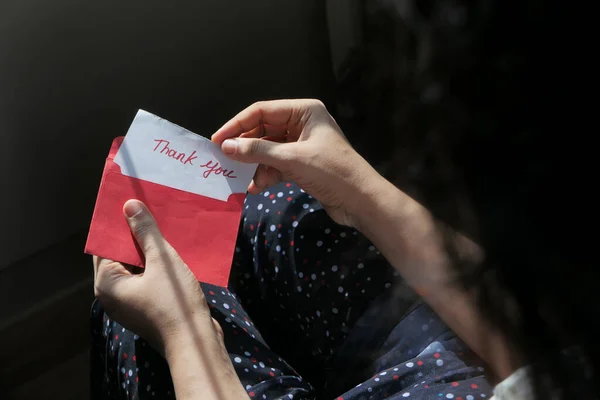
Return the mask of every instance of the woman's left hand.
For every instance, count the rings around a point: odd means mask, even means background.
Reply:
[[[95,279],[94,286],[95,295],[103,305],[108,315],[130,330],[138,334],[165,356],[170,347],[183,342],[189,345],[199,341],[203,342],[216,340],[222,344],[222,331],[218,324],[211,318],[210,311],[199,284],[191,271],[162,235],[151,213],[144,204],[136,200],[129,200],[124,206],[123,210],[134,237],[145,255],[146,261],[145,269],[140,274],[134,274],[131,267],[106,259],[94,258]]]

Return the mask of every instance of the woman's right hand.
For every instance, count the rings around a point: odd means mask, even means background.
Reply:
[[[383,179],[352,147],[337,124],[324,105],[319,100],[304,99],[300,100],[281,100],[256,103],[242,111],[217,131],[212,137],[212,141],[220,145],[224,153],[232,159],[243,162],[260,164],[248,189],[249,193],[256,194],[281,181],[292,181],[320,202],[333,220],[340,224],[357,227],[361,209],[365,196],[373,196],[377,183]]]

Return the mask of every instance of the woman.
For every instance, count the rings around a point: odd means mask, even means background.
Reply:
[[[93,309],[96,365],[102,365],[103,374],[93,374],[96,398],[165,398],[176,395],[178,399],[309,398],[322,394],[340,399],[383,398],[389,397],[474,399],[492,397],[488,379],[500,383],[496,391],[497,399],[532,399],[537,368],[522,368],[537,360],[538,353],[527,351],[520,299],[496,281],[505,301],[496,308],[515,321],[504,326],[505,319],[486,314],[481,298],[486,283],[466,284],[467,268],[491,261],[484,250],[462,235],[444,229],[426,209],[382,177],[353,149],[322,103],[315,100],[283,100],[253,104],[226,124],[211,137],[231,159],[260,165],[251,184],[234,264],[236,293],[206,285],[201,288],[174,249],[166,243],[146,206],[133,199],[126,203],[123,211],[146,258],[144,274],[134,274],[129,267],[107,260],[95,260],[95,294],[108,314],[103,318],[100,304]],[[395,274],[383,264],[382,255],[426,304],[403,295],[403,303],[382,299]],[[312,377],[306,381],[285,362],[303,364],[303,375]],[[352,370],[344,367],[354,359],[369,359]],[[486,378],[479,357],[490,367]],[[270,331],[263,339],[257,325]],[[572,334],[570,344],[582,344]],[[373,316],[385,323],[374,323]],[[269,348],[270,339],[278,343]],[[365,243],[357,231],[369,240]]]

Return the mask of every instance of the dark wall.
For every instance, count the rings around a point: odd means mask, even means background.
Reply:
[[[317,0],[256,0],[252,1],[200,0],[174,3],[156,0],[116,2],[102,2],[23,0],[3,0],[0,6],[0,133],[3,143],[0,147],[0,215],[2,230],[0,268],[87,228],[105,156],[112,137],[124,134],[137,109],[144,108],[200,134],[208,135],[243,107],[258,99],[282,97],[326,97],[331,80],[323,1]]]

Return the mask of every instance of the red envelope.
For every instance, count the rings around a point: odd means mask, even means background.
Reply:
[[[131,233],[122,211],[124,203],[130,199],[138,199],[145,203],[153,214],[165,238],[177,251],[199,281],[225,287],[228,281],[244,201],[245,193],[232,193],[227,201],[223,201],[144,180],[124,175],[114,159],[124,139],[120,137],[115,139],[106,162],[88,237],[85,249],[86,253],[144,268],[144,258]]]

